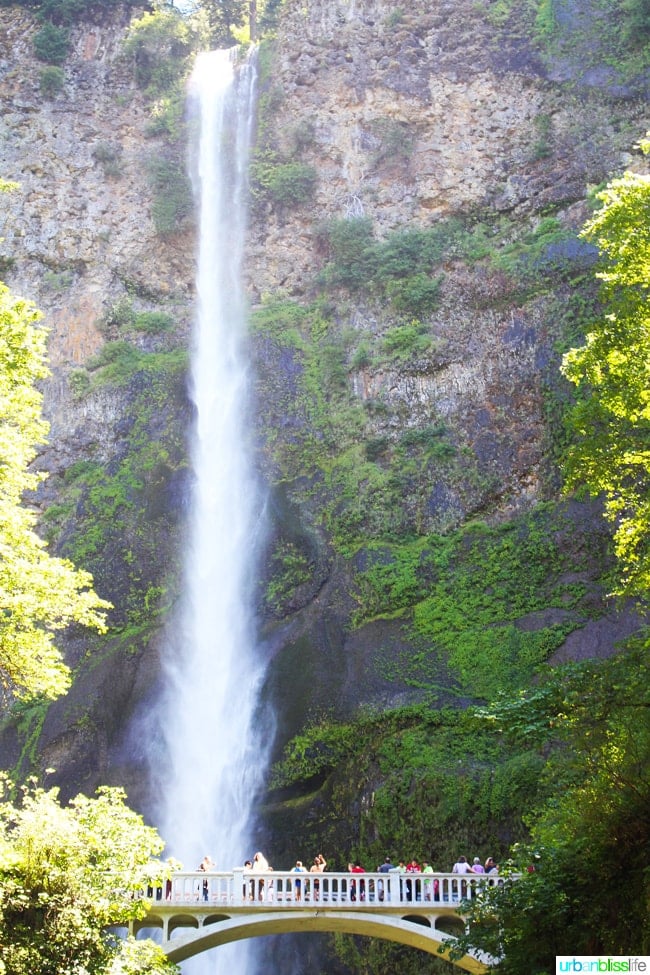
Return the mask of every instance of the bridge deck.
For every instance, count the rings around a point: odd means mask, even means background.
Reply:
[[[330,909],[365,910],[371,905],[373,910],[404,913],[405,909],[425,912],[433,907],[435,913],[442,911],[457,912],[462,900],[473,899],[483,888],[503,882],[497,875],[459,875],[451,873],[401,874],[396,871],[358,874],[325,872],[321,874],[273,871],[258,873],[238,869],[228,872],[177,872],[160,885],[143,891],[155,912],[176,912],[182,907],[198,910],[226,906],[229,911],[292,910],[325,905]]]

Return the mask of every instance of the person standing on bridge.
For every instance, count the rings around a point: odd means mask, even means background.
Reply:
[[[318,854],[314,859],[309,871],[310,873],[317,874],[324,872],[326,866],[326,862],[322,854]],[[312,882],[314,901],[319,899],[320,882],[319,879],[314,878]]]
[[[476,872],[469,864],[466,859],[466,857],[461,855],[453,866],[452,869],[452,873],[463,875],[468,874],[473,874]],[[467,897],[467,883],[463,880],[460,885],[460,899]]]
[[[252,869],[252,873],[267,873],[269,870],[269,864],[267,858],[259,851],[254,854]],[[264,884],[264,880],[260,878],[253,881],[257,895],[257,899],[261,901],[263,898]]]
[[[439,883],[437,878],[429,878],[427,879],[423,879],[423,899],[426,901],[431,901],[435,898],[436,900],[439,887]],[[429,862],[423,859],[422,870],[422,874],[433,874],[433,868]]]
[[[247,894],[247,882],[244,883],[242,892],[244,901],[248,896],[248,899],[253,900],[254,898],[254,880],[250,880],[248,883],[250,887],[250,892],[251,893]],[[243,869],[245,872],[252,871],[252,861],[248,858],[244,863]]]
[[[406,888],[406,897],[407,901],[411,901],[415,899],[414,895],[416,895],[417,889],[417,885],[414,878],[405,880]],[[406,875],[421,874],[421,868],[415,857],[406,866]]]
[[[460,874],[474,873],[476,872],[468,863],[465,856],[460,856],[455,864],[453,865],[452,870],[453,873]]]
[[[400,892],[399,897],[400,901],[404,901],[404,881],[402,877],[406,872],[406,864],[401,858],[398,862],[397,871],[400,876]]]
[[[216,869],[216,864],[207,854],[202,860],[198,868],[199,871],[204,872],[212,871]],[[202,893],[204,902],[208,900],[209,890],[209,883],[207,878],[205,878],[202,883]]]
[[[358,860],[353,863],[348,863],[348,870],[352,873],[357,874],[361,873],[362,874],[366,872]],[[360,900],[365,900],[365,881],[360,880],[359,885],[359,892]],[[353,881],[350,886],[350,898],[352,901],[356,901],[356,883]]]
[[[172,878],[172,872],[181,870],[182,866],[181,862],[170,856],[167,860],[167,866],[165,884],[165,900],[170,901],[172,898],[173,883]]]
[[[268,880],[267,885],[267,889],[266,898],[268,902],[274,902],[275,896],[274,880],[272,876]],[[274,868],[269,865],[268,872],[272,874]]]
[[[302,900],[302,881],[297,878],[294,882],[295,899],[297,902]],[[296,863],[291,872],[300,873],[307,872],[306,868],[303,865],[302,861],[297,860]]]
[[[386,856],[382,865],[377,867],[377,872],[383,873],[387,873],[395,869],[390,856]],[[377,885],[378,889],[378,897],[380,901],[384,900],[385,893],[384,880],[379,880]]]

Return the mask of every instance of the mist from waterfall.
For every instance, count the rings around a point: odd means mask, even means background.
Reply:
[[[158,825],[170,853],[188,869],[196,869],[206,853],[216,861],[217,869],[230,870],[251,855],[252,805],[266,765],[261,731],[254,715],[263,671],[256,649],[252,587],[261,532],[261,499],[252,469],[246,343],[246,309],[241,280],[242,251],[246,226],[248,160],[255,105],[255,55],[239,60],[236,52],[220,51],[199,55],[190,83],[188,107],[195,144],[191,163],[199,216],[196,325],[192,355],[192,398],[196,409],[192,453],[194,479],[182,607],[176,618],[166,662],[167,687],[160,724],[167,767],[158,770],[160,810]],[[184,972],[225,972],[234,965],[245,975],[247,941],[200,955],[182,967]]]

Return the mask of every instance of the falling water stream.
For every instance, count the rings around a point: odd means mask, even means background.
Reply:
[[[196,319],[192,364],[192,397],[196,408],[192,455],[194,480],[182,608],[177,616],[166,666],[167,688],[162,725],[166,760],[159,827],[171,853],[187,869],[196,869],[206,853],[216,862],[217,869],[230,870],[251,855],[252,804],[266,763],[255,711],[263,669],[256,653],[252,589],[261,525],[261,500],[252,469],[248,418],[249,386],[245,348],[246,309],[240,277],[245,229],[248,157],[255,100],[255,59],[239,60],[236,53],[220,51],[199,55],[190,84],[189,107],[195,142],[192,165],[199,216]],[[246,942],[200,955],[183,967],[183,972],[224,972],[234,966],[246,975]]]

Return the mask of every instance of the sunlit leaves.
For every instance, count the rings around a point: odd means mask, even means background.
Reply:
[[[45,359],[46,332],[37,326],[40,314],[31,303],[15,297],[0,282],[0,689],[13,694],[44,694],[52,698],[62,693],[69,683],[68,671],[54,643],[54,632],[74,622],[105,631],[105,612],[110,606],[94,593],[90,574],[76,569],[69,561],[51,556],[35,530],[36,514],[22,503],[24,492],[36,488],[42,476],[29,470],[38,445],[44,443],[49,427],[41,415],[42,396],[34,384],[48,374]]]
[[[566,470],[568,488],[585,484],[593,494],[604,494],[606,514],[615,527],[615,548],[621,567],[620,592],[644,596],[650,587],[650,307],[647,300],[650,283],[650,176],[627,172],[599,194],[602,206],[583,230],[583,236],[597,245],[603,259],[600,274],[605,311],[597,327],[586,338],[584,346],[570,350],[564,358],[563,372],[579,389],[579,398],[571,418],[577,440],[568,458]]]
[[[109,925],[124,925],[141,914],[144,904],[131,896],[146,870],[163,868],[154,858],[164,845],[155,830],[145,825],[141,817],[126,806],[124,793],[118,789],[101,789],[95,799],[80,795],[64,808],[59,802],[57,789],[47,790],[27,785],[18,804],[8,800],[10,782],[5,781],[4,801],[0,802],[0,970],[7,975],[59,975],[64,972],[109,975],[134,975],[138,973],[175,973],[176,967],[168,963],[159,947],[149,942],[121,941],[106,934]]]

